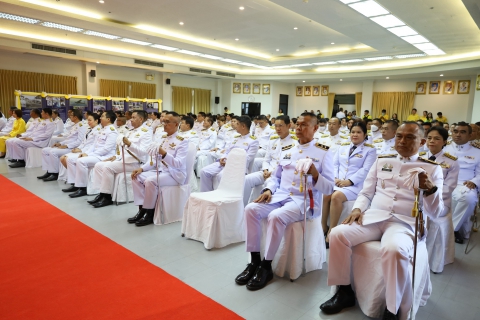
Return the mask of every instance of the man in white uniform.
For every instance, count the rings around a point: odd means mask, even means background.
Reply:
[[[112,111],[105,111],[100,118],[102,127],[99,134],[96,136],[94,144],[89,154],[85,153],[80,154],[78,158],[67,158],[68,183],[75,185],[63,192],[72,192],[68,197],[75,198],[88,195],[86,189],[89,177],[88,176],[88,170],[93,167],[99,162],[107,159],[113,156],[116,150],[116,139],[118,134],[113,124],[116,119],[115,113]]]
[[[471,223],[470,218],[473,213],[478,200],[478,186],[480,186],[480,145],[470,142],[473,132],[471,126],[464,122],[458,122],[453,131],[453,141],[443,150],[456,158],[460,168],[457,185],[452,194],[452,216],[455,234],[455,242],[462,244],[464,239],[470,236]]]
[[[167,112],[164,118],[164,127],[165,131],[161,141],[153,143],[149,148],[149,153],[153,158],[153,164],[148,162],[132,172],[132,184],[134,196],[134,203],[139,206],[139,210],[135,216],[126,221],[140,227],[153,223],[154,212],[158,194],[158,188],[162,186],[172,186],[184,184],[187,176],[186,167],[186,160],[188,152],[188,140],[178,135],[178,128],[180,121],[180,116],[175,112]]]
[[[195,162],[195,170],[198,177],[203,168],[211,163],[209,156],[210,150],[212,150],[215,146],[217,138],[217,134],[215,130],[212,126],[213,120],[211,117],[206,117],[203,122],[203,129],[199,133],[199,140]]]
[[[56,136],[62,133],[64,129],[64,125],[63,121],[59,115],[59,114],[58,110],[52,110],[52,119],[54,122],[56,126],[53,136]]]
[[[258,126],[255,130],[255,134],[254,135],[257,139],[259,143],[259,149],[257,153],[256,157],[261,158],[265,157],[268,148],[270,137],[274,132],[274,131],[269,125],[268,120],[265,115],[261,115],[257,117],[258,119]]]
[[[188,140],[193,143],[198,149],[199,141],[199,136],[197,132],[193,130],[194,120],[192,117],[186,116],[181,117],[181,121],[178,134],[182,137]]]
[[[205,119],[206,114],[204,113],[206,112],[199,112],[197,115],[197,119],[194,124],[193,130],[197,132],[200,132],[204,127],[203,128],[203,123]]]
[[[413,299],[409,268],[414,249],[413,244],[415,218],[411,218],[411,209],[415,199],[413,188],[404,185],[410,174],[409,169],[424,170],[418,175],[419,187],[425,190],[423,201],[424,212],[432,218],[438,217],[444,210],[442,197],[443,177],[441,167],[435,162],[418,158],[418,149],[425,143],[423,127],[414,122],[406,122],[397,129],[395,148],[400,155],[379,157],[370,170],[349,217],[340,225],[332,229],[330,236],[330,251],[328,277],[328,286],[339,286],[337,293],[330,299],[321,305],[320,309],[327,314],[335,314],[345,308],[355,306],[355,295],[351,287],[351,263],[352,247],[368,241],[381,240],[381,263],[386,293],[386,308],[383,319],[398,319],[398,311],[402,303],[412,303]]]
[[[297,120],[296,134],[298,138],[298,144],[280,159],[278,166],[267,181],[261,196],[252,203],[248,204],[245,209],[246,239],[246,251],[251,253],[251,261],[243,272],[236,277],[235,282],[241,285],[247,285],[247,289],[252,290],[262,289],[274,277],[271,265],[283,237],[286,227],[295,222],[303,220],[306,213],[310,219],[321,215],[322,201],[322,194],[332,194],[334,185],[333,168],[333,154],[328,152],[328,147],[318,144],[313,137],[315,132],[318,128],[316,114],[305,112]],[[301,189],[305,188],[303,180],[303,173],[312,174],[314,207],[304,213],[304,193]],[[262,262],[260,255],[260,248],[262,236],[262,219],[267,219],[267,228],[265,244],[265,256]],[[304,163],[305,168],[297,169],[300,163]]]
[[[15,119],[13,116],[13,112],[18,108],[15,107],[10,107],[9,111],[9,117],[6,124],[2,129],[0,132],[0,136],[5,136],[9,134],[12,130]]]
[[[115,174],[123,173],[123,164],[122,153],[119,151],[124,147],[124,158],[126,172],[131,172],[139,168],[142,164],[146,163],[148,158],[147,149],[150,145],[152,140],[152,133],[149,127],[143,124],[147,119],[147,115],[145,111],[141,110],[135,110],[132,115],[131,122],[133,128],[125,134],[119,134],[117,137],[117,154],[103,161],[96,163],[93,172],[93,184],[94,188],[99,190],[100,194],[92,200],[86,201],[95,208],[99,208],[113,204],[112,197],[114,186]]]
[[[398,128],[399,124],[393,120],[388,120],[383,124],[381,129],[382,137],[381,139],[376,139],[372,141],[374,145],[377,150],[377,156],[382,155],[398,154],[395,148],[395,140],[396,132]]]
[[[382,138],[382,131],[380,130],[383,124],[383,123],[380,119],[376,118],[374,119],[373,119],[370,125],[370,129],[367,125],[367,129],[369,129],[368,135],[368,139],[367,142],[371,144],[373,144],[373,141]]]
[[[62,133],[53,136],[50,141],[49,146],[53,146],[55,144],[64,140],[65,140],[65,138],[69,133],[71,129],[74,125],[72,122],[73,109],[71,109],[67,111],[67,118],[64,124],[64,128]]]
[[[343,142],[347,142],[349,137],[348,136],[344,136],[339,133],[340,126],[341,124],[339,119],[333,116],[328,122],[328,134],[322,135],[318,141],[320,144],[325,145],[329,147],[329,152],[334,153],[336,152]]]

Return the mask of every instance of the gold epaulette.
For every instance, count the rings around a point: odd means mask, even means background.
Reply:
[[[100,131],[101,129],[102,128],[98,127],[97,130]]]
[[[285,151],[290,149],[294,147],[294,144],[293,144],[286,146],[282,147],[282,151]]]
[[[424,151],[420,152],[419,151],[419,156],[422,156],[426,154],[426,152]]]
[[[83,125],[80,121],[79,123],[79,127],[82,127]]]
[[[474,147],[480,149],[480,143],[476,142],[471,141],[473,142],[469,143]]]
[[[176,137],[178,140],[182,141],[185,139],[179,135],[176,136]]]
[[[273,125],[269,127],[272,129],[275,129],[275,126]]]
[[[165,138],[169,135],[168,134],[164,134],[164,136],[163,134],[161,138]]]
[[[146,132],[148,132],[148,129],[144,128],[142,128],[141,131]]]
[[[294,140],[298,141],[299,139],[296,135],[292,135],[291,138]]]
[[[423,162],[432,164],[437,165],[438,165],[440,164],[436,162],[428,159],[418,157],[420,158],[417,159]]]
[[[238,138],[241,137],[241,134],[238,134],[234,136],[234,138]]]
[[[212,131],[215,131],[215,129],[213,128],[209,129]]]
[[[324,150],[327,151],[329,150],[329,147],[325,145],[318,143],[315,144],[316,147]]]
[[[250,138],[254,140],[258,139],[253,135],[251,135]]]
[[[457,157],[452,155],[447,152],[444,152],[444,156],[455,161],[459,158]]]
[[[196,134],[196,132],[192,131],[191,134]]]
[[[364,143],[364,147],[365,146],[369,147],[374,148],[374,146],[372,144]]]
[[[320,136],[322,137],[320,138],[326,138],[330,136],[331,135],[325,134]]]
[[[397,154],[390,154],[386,155],[379,155],[378,158],[392,158],[397,157]]]
[[[448,140],[447,145],[449,145],[453,142],[451,141],[449,141]]]
[[[379,143],[384,141],[384,139],[377,139],[372,141],[374,142],[372,143]]]
[[[340,138],[344,139],[348,139],[348,136],[340,136]]]
[[[272,135],[270,138],[270,140],[274,140],[279,138],[279,136],[277,135]]]
[[[115,131],[115,129],[112,125],[110,128],[111,131]]]
[[[350,142],[344,142],[340,144],[343,146],[350,145]]]

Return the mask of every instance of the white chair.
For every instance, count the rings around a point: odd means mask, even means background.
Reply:
[[[127,203],[127,191],[128,193],[128,198],[129,202],[133,202],[134,200],[133,190],[131,176],[131,172],[126,172],[127,185],[127,189],[125,189],[125,182],[124,173],[123,172],[115,174],[114,185],[114,189],[112,195],[112,199],[117,205],[120,203]]]
[[[93,167],[89,167],[88,172],[87,192],[88,195],[92,195],[99,194],[100,192],[100,190],[94,188],[93,179],[93,173],[94,167],[92,166]]]
[[[30,147],[26,149],[25,156],[26,168],[31,168],[42,167],[42,148],[36,147]]]
[[[454,262],[455,252],[454,231],[452,217],[450,211],[446,216],[435,219],[428,219],[428,230],[426,242],[426,246],[428,252],[430,269],[436,273],[440,273],[444,270],[444,265],[449,264]]]
[[[190,142],[189,144],[186,162],[187,177],[184,185],[174,186],[165,186],[161,187],[160,186],[155,209],[154,222],[155,225],[161,225],[181,221],[183,216],[183,210],[191,192],[191,184],[190,180],[196,180],[193,170],[196,153],[196,147],[194,143]]]
[[[236,242],[240,242],[245,240],[244,226],[244,214],[243,193],[245,177],[246,157],[246,153],[243,149],[235,148],[229,153],[220,183],[216,190],[208,192],[195,193],[191,194],[185,206],[182,224],[182,235],[188,238],[203,242],[206,249],[216,248],[220,248]]]

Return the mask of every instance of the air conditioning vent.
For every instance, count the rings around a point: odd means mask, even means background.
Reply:
[[[221,76],[235,78],[236,75],[231,73],[227,73],[218,71],[217,70],[216,75]]]
[[[164,66],[164,64],[162,63],[147,61],[143,60],[139,60],[135,59],[134,62],[135,64],[139,64],[151,66],[163,68]]]
[[[76,50],[58,47],[50,46],[45,45],[37,44],[32,43],[32,49],[42,50],[47,51],[67,54],[76,55]]]
[[[212,74],[212,71],[203,69],[193,68],[188,69],[191,71],[189,72],[193,72],[207,74]]]

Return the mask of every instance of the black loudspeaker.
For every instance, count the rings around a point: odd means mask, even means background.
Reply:
[[[219,104],[220,102],[220,97],[215,97],[215,104]]]
[[[166,79],[166,84],[169,85],[170,85],[170,79]]]
[[[90,70],[90,76],[92,77],[96,77],[96,70]]]

